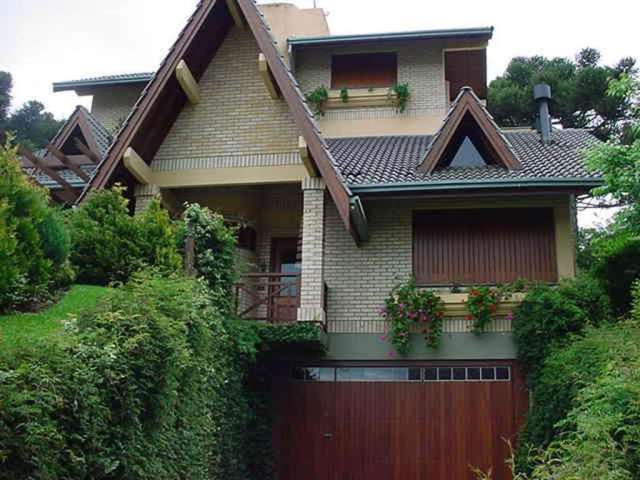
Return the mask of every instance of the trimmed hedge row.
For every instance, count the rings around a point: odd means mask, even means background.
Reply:
[[[176,276],[164,277],[148,272],[134,274],[129,283],[110,292],[96,308],[81,315],[67,326],[72,339],[66,346],[36,345],[32,349],[19,351],[10,358],[0,358],[0,477],[7,479],[39,478],[44,480],[64,478],[83,479],[163,479],[167,478],[224,479],[269,478],[271,471],[270,432],[267,397],[261,393],[266,387],[261,380],[260,354],[272,345],[318,337],[318,332],[282,330],[253,326],[246,322],[225,320],[212,303],[203,281]]]

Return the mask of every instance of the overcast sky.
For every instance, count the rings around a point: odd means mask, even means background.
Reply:
[[[197,4],[197,0],[0,0],[0,70],[10,71],[14,80],[14,109],[29,99],[38,99],[59,118],[66,118],[77,104],[89,105],[88,99],[79,97],[72,92],[52,93],[52,82],[101,75],[155,70]],[[495,26],[495,31],[488,50],[489,79],[501,74],[511,58],[519,55],[572,56],[585,45],[600,49],[605,63],[614,63],[623,56],[640,57],[640,0],[593,1],[589,0],[460,0],[456,1],[396,0],[317,0],[317,4],[328,12],[328,21],[333,34],[413,30],[481,26]],[[300,7],[313,7],[313,0],[293,0]]]

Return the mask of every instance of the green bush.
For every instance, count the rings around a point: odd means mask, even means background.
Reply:
[[[235,254],[236,240],[235,231],[225,225],[223,216],[212,212],[207,208],[194,203],[186,206],[183,216],[185,224],[185,234],[193,237],[195,252],[195,262],[194,266],[200,276],[205,279],[215,303],[225,312],[229,312],[231,308],[232,296],[232,289],[236,274],[235,263]]]
[[[523,301],[514,311],[513,331],[520,362],[527,373],[534,374],[547,355],[552,345],[566,342],[571,334],[582,332],[587,325],[598,325],[608,320],[609,306],[608,299],[596,282],[586,276],[561,282],[559,286],[535,285],[529,290]]]
[[[589,327],[584,337],[577,339],[567,347],[555,349],[545,361],[533,392],[533,401],[526,425],[521,435],[518,456],[520,471],[531,475],[521,478],[550,479],[580,479],[584,478],[635,479],[640,473],[640,326],[637,320],[598,328]]]
[[[631,291],[633,283],[640,278],[640,238],[621,234],[609,238],[601,247],[593,270],[594,274],[600,281],[610,297],[615,314],[622,315],[629,311],[631,304]]]
[[[63,344],[36,344],[0,357],[0,478],[11,480],[30,478],[49,480],[64,478],[133,480],[140,479],[246,480],[250,478],[266,480],[272,476],[268,390],[268,374],[261,359],[274,345],[291,344],[317,339],[320,331],[318,326],[280,332],[274,327],[223,318],[202,280],[143,271],[135,274],[126,285],[112,290],[93,309],[82,313],[67,325],[69,340]]]
[[[126,286],[115,290],[94,310],[81,315],[73,328],[74,341],[67,347],[38,348],[1,360],[0,377],[0,477],[8,479],[37,478],[42,479],[75,478],[146,479],[171,478],[210,479],[244,479],[248,473],[245,444],[249,442],[248,425],[253,419],[249,397],[245,392],[246,363],[226,331],[223,321],[212,304],[204,286],[200,282],[173,276],[165,277],[140,272]]]
[[[168,271],[174,271],[180,267],[181,261],[177,248],[176,226],[169,217],[167,212],[161,208],[157,201],[152,202],[141,216],[130,216],[128,208],[128,200],[124,197],[122,188],[115,188],[94,193],[90,198],[70,215],[70,225],[72,249],[71,260],[78,273],[78,279],[84,283],[103,285],[116,281],[122,282],[127,281],[133,273],[147,266],[162,268]]]
[[[49,207],[47,192],[31,183],[21,169],[16,148],[8,141],[4,146],[0,145],[0,312],[13,308],[21,308],[40,301],[48,296],[50,287],[55,273],[63,266],[68,255],[67,234],[58,212]]]

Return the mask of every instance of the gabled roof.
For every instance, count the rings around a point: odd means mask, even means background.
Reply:
[[[581,129],[553,130],[551,144],[544,144],[538,132],[534,130],[506,131],[502,133],[521,163],[522,169],[510,170],[500,167],[439,168],[430,174],[417,172],[434,137],[429,135],[419,136],[390,136],[329,139],[328,143],[342,175],[348,183],[350,188],[355,194],[377,191],[408,190],[432,190],[436,191],[459,188],[530,188],[555,185],[561,188],[572,187],[584,191],[603,183],[600,174],[587,170],[583,157],[583,151],[599,143],[598,139],[587,130]]]
[[[421,173],[432,173],[445,159],[445,154],[451,147],[455,147],[454,142],[460,142],[461,129],[469,129],[468,122],[473,124],[469,132],[478,137],[476,141],[484,147],[490,154],[491,160],[511,170],[521,169],[521,164],[508,141],[504,136],[490,114],[470,87],[463,87],[454,101],[441,127],[432,139],[428,147],[423,161],[416,170]]]
[[[56,92],[80,89],[91,87],[103,87],[121,85],[140,84],[144,84],[153,78],[153,72],[143,72],[141,73],[119,74],[115,75],[101,76],[81,79],[57,82],[53,83],[53,91]]]
[[[174,72],[180,60],[184,59],[196,79],[200,78],[233,24],[233,20],[225,0],[201,0],[192,16],[165,58],[154,77],[147,85],[117,135],[98,171],[83,193],[83,197],[88,190],[103,188],[113,181],[115,175],[128,175],[122,167],[121,159],[126,149],[131,145],[146,162],[150,162],[185,103],[186,97],[177,82]],[[290,110],[295,123],[304,138],[315,164],[326,183],[328,189],[347,228],[353,232],[350,220],[350,207],[351,193],[335,167],[335,163],[292,73],[277,50],[274,40],[255,3],[251,0],[237,0],[238,5],[266,60],[279,89]]]
[[[72,202],[86,185],[86,178],[91,176],[96,168],[96,162],[102,159],[107,150],[111,140],[109,133],[91,113],[82,106],[78,106],[50,141],[51,147],[44,148],[34,153],[28,151],[25,147],[21,147],[21,151],[23,168],[28,175],[40,185],[51,190],[56,198],[64,202]],[[62,152],[65,163],[54,155],[54,151]],[[83,153],[77,145],[77,141],[83,143],[82,147],[92,158]]]
[[[479,27],[475,28],[449,29],[396,32],[343,35],[334,35],[310,37],[292,38],[288,39],[288,44],[295,48],[301,46],[334,45],[343,45],[369,43],[369,42],[378,43],[392,41],[423,40],[434,39],[471,38],[483,40],[490,40],[493,34],[493,27]]]

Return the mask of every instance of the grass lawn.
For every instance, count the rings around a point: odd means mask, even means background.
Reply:
[[[75,314],[87,307],[93,306],[106,292],[107,288],[98,286],[74,285],[56,304],[38,313],[22,313],[0,316],[0,350],[10,349],[26,341],[31,341],[56,335],[62,329],[62,321],[68,318],[70,314]]]

